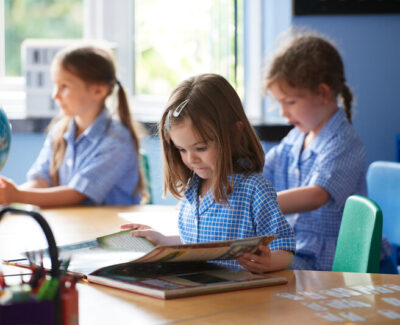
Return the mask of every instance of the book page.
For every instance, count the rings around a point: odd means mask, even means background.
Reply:
[[[224,241],[203,243],[182,245],[162,246],[158,246],[150,252],[137,260],[133,261],[134,263],[143,262],[170,262],[193,261],[220,260],[235,259],[247,252],[255,253],[259,244],[268,245],[275,237],[275,235],[268,236],[254,237],[228,241]]]
[[[97,238],[97,241],[101,247],[108,249],[127,250],[137,252],[148,252],[152,250],[154,246],[151,242],[146,239],[142,237],[134,237],[130,235],[131,230],[127,230],[119,232]]]

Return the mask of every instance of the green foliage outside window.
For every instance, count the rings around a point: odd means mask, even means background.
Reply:
[[[5,49],[6,71],[6,76],[19,76],[22,74],[21,69],[21,59],[20,50],[22,41],[27,38],[37,38],[68,39],[81,38],[83,34],[83,25],[82,21],[83,17],[82,0],[4,0],[5,16]]]
[[[243,94],[243,64],[242,60],[243,42],[243,0],[203,0],[199,1],[171,0],[135,0],[135,93],[144,95],[167,96],[178,83],[192,75],[211,72],[218,73],[226,77],[236,88],[239,94]],[[237,54],[235,57],[235,30],[237,30]],[[235,2],[237,6],[237,28],[235,28]]]

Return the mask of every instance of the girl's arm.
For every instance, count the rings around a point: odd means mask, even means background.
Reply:
[[[316,185],[309,186],[296,188],[281,191],[277,193],[277,199],[283,214],[288,214],[301,212],[314,210],[319,208],[325,204],[329,199],[330,195],[326,190],[321,187]]]
[[[237,260],[243,267],[250,271],[254,273],[262,273],[280,270],[289,268],[291,266],[293,258],[293,253],[289,251],[279,250],[272,251],[267,247],[263,245],[260,245],[259,248],[260,253],[256,255],[257,254],[246,253]]]
[[[29,181],[25,183],[20,185],[19,188],[19,189],[23,189],[40,188],[47,188],[51,186],[43,179],[34,179],[36,180]]]
[[[81,203],[86,199],[85,195],[66,186],[61,186],[42,188],[25,188],[27,187],[18,188],[11,180],[1,177],[0,180],[0,204],[3,204],[15,202],[37,205],[43,207],[74,205]]]

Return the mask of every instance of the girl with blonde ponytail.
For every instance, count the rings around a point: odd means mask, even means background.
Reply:
[[[125,91],[116,76],[116,70],[112,52],[105,48],[89,45],[64,47],[54,58],[51,71],[54,84],[53,98],[60,107],[63,114],[52,126],[40,154],[28,173],[28,182],[18,187],[8,179],[0,178],[0,203],[16,202],[27,203],[43,206],[61,206],[81,204],[94,205],[122,205],[139,204],[144,193],[144,183],[139,162],[139,139],[132,120]],[[106,100],[116,89],[118,100],[118,117],[114,118],[105,105]]]

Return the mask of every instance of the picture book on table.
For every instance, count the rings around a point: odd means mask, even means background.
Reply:
[[[165,299],[258,287],[287,283],[286,279],[282,277],[254,274],[245,270],[235,271],[209,261],[236,259],[245,252],[257,253],[258,246],[262,244],[267,246],[275,237],[274,235],[255,237],[233,240],[192,244],[170,245],[161,245],[155,246],[145,238],[130,236],[131,230],[125,230],[88,241],[76,243],[69,245],[59,246],[59,254],[61,259],[70,260],[68,271],[74,274],[82,276],[91,282],[158,298]],[[46,250],[25,252],[31,262],[42,258],[42,262],[46,268],[49,262],[46,258]],[[21,261],[7,260],[11,264],[24,265]]]

